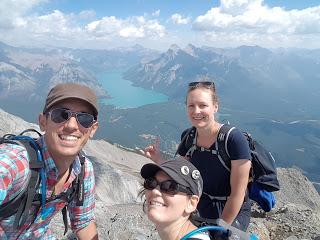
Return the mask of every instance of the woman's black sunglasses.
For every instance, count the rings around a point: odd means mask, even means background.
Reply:
[[[202,86],[210,88],[213,88],[214,90],[215,86],[214,82],[208,81],[194,81],[196,82],[191,82],[187,85],[191,88],[199,87]]]
[[[82,127],[87,128],[91,127],[95,121],[95,117],[91,114],[83,112],[74,112],[68,109],[62,108],[55,108],[57,109],[53,109],[46,114],[49,115],[50,115],[52,121],[56,123],[62,123],[68,121],[74,115],[77,121]]]
[[[162,182],[158,182],[155,178],[149,178],[144,180],[144,188],[148,190],[152,190],[156,188],[159,184],[160,190],[162,192],[170,195],[174,195],[178,193],[178,192],[182,192],[187,194],[189,195],[193,195],[193,194],[190,189],[180,184],[179,184],[173,180],[167,180]]]

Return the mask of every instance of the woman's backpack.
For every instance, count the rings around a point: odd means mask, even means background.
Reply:
[[[180,239],[181,240],[193,239],[193,236],[198,233],[203,232],[208,232],[210,236],[211,239],[218,240],[227,240],[231,239],[248,240],[258,240],[259,238],[254,234],[248,233],[234,227],[227,223],[221,219],[209,219],[200,217],[198,214],[193,214],[190,219],[193,224],[198,228],[190,232]]]
[[[254,139],[252,137],[248,132],[243,132],[243,133],[247,140],[251,151],[251,157],[252,163],[251,174],[252,181],[248,184],[249,194],[249,198],[255,201],[265,212],[269,212],[275,205],[276,200],[274,195],[272,192],[280,190],[280,185],[277,176],[277,172],[275,164],[275,160],[272,155],[264,146]],[[217,156],[223,166],[230,172],[231,168],[231,161],[227,147],[228,138],[231,132],[231,131],[236,128],[228,124],[223,124],[218,132],[216,149],[211,151],[212,153]],[[191,157],[194,151],[203,151],[203,149],[196,146],[196,128],[193,127],[185,131],[176,153],[177,154],[183,145],[188,150],[186,155]]]

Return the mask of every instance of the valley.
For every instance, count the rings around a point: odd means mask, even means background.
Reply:
[[[303,170],[313,182],[320,182],[320,167],[319,163],[320,149],[320,118],[317,103],[320,95],[319,50],[275,49],[271,50],[255,46],[243,46],[232,49],[217,49],[205,47],[199,48],[189,45],[185,48],[174,45],[165,52],[161,53],[138,46],[111,50],[39,49],[16,48],[2,43],[0,59],[0,107],[8,112],[19,116],[30,122],[36,123],[38,114],[42,111],[42,104],[49,87],[59,82],[70,81],[86,84],[94,88],[100,99],[100,129],[96,137],[132,149],[141,148],[152,143],[158,135],[161,140],[161,150],[169,156],[174,154],[182,131],[190,126],[186,116],[184,102],[187,83],[204,77],[215,80],[220,103],[218,118],[222,123],[227,121],[243,130],[248,131],[271,151],[275,157],[279,167],[295,167]],[[113,90],[99,80],[100,73],[116,72],[116,75],[109,75],[109,79],[121,77],[133,84],[132,88],[138,88],[143,101],[134,105],[134,98],[124,91],[119,91],[118,96],[126,101],[126,105],[120,106],[118,101],[105,105],[111,102]],[[121,87],[120,82],[116,79],[113,85]],[[153,95],[147,96],[147,91],[152,91]]]

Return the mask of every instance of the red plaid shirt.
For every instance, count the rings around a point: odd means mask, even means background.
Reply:
[[[27,152],[21,146],[12,144],[0,144],[0,205],[14,198],[27,185],[30,174],[27,156]],[[0,221],[0,240],[6,240],[17,239],[21,240],[32,239],[50,240],[54,239],[48,226],[51,220],[56,213],[60,212],[66,203],[62,199],[58,199],[47,202],[45,206],[45,214],[41,214],[41,209],[32,208],[25,224],[17,230],[13,229],[14,215],[4,220]],[[90,222],[94,220],[94,209],[95,203],[94,194],[95,184],[92,163],[86,158],[85,163],[84,188],[84,201],[83,206],[76,206],[75,200],[70,203],[68,207],[71,224],[73,231],[79,230],[89,225]],[[46,179],[47,188],[46,195],[47,199],[51,198],[58,176],[58,171],[48,151],[43,137],[41,137],[38,142],[41,147],[45,165]],[[72,182],[81,171],[81,165],[78,156],[73,163],[70,177],[64,185],[63,191],[65,191],[70,187]],[[34,221],[33,215],[37,210],[37,215]]]

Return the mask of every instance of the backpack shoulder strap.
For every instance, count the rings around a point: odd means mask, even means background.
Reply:
[[[29,156],[29,167],[31,172],[31,176],[26,190],[25,191],[26,196],[25,197],[25,202],[23,210],[22,209],[23,204],[20,208],[19,207],[18,213],[15,219],[14,225],[15,227],[19,227],[23,224],[24,224],[27,218],[29,213],[29,209],[30,209],[37,190],[39,186],[40,182],[40,172],[39,174],[40,169],[44,168],[44,164],[43,162],[38,160],[37,154],[36,150],[40,148],[39,147],[36,143],[37,149],[31,146],[31,142],[27,140],[20,140],[24,145],[26,149]],[[18,219],[21,218],[21,220]]]
[[[83,205],[84,197],[84,184],[85,166],[85,157],[83,152],[81,151],[79,154],[80,161],[81,165],[81,171],[78,177],[78,185],[76,194],[77,196],[77,206],[81,206]]]
[[[220,128],[218,134],[217,139],[218,157],[223,166],[229,171],[231,170],[231,165],[230,156],[228,150],[228,145],[227,147],[229,136],[232,130],[236,128],[228,124],[223,124]]]
[[[67,191],[64,196],[67,202],[67,204],[62,210],[63,221],[64,223],[65,228],[64,235],[67,233],[68,229],[67,209],[67,205],[76,197],[76,205],[79,206],[83,206],[84,198],[84,185],[85,165],[85,156],[84,154],[81,150],[78,156],[79,156],[81,166],[81,170],[79,174],[75,180],[73,181],[72,185]]]
[[[38,161],[38,154],[39,147],[33,138],[25,137],[21,137],[21,139],[17,136],[12,135],[8,134],[1,141],[1,143],[6,143],[17,144],[22,146],[26,149],[28,156],[29,162],[29,166],[31,174],[28,184],[25,189],[22,190],[15,198],[4,204],[0,208],[1,218],[6,218],[15,214],[14,227],[17,228],[24,224],[26,220],[31,206],[40,182],[40,169],[44,167],[43,161]]]
[[[177,148],[176,153],[175,151],[174,158],[179,153],[182,147],[184,147],[188,150],[187,153],[188,153],[190,148],[191,148],[194,143],[195,146],[196,134],[196,129],[195,127],[191,127],[191,128],[185,130],[182,137],[181,141]]]

